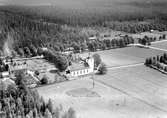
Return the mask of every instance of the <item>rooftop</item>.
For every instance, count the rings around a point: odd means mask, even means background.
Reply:
[[[71,66],[69,66],[69,69],[72,71],[74,71],[81,70],[89,68],[85,66],[84,63],[77,63],[73,62]]]

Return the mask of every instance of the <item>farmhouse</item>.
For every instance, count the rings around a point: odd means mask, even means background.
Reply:
[[[94,59],[91,57],[87,57],[87,58],[82,60],[82,58],[79,63],[72,63],[72,65],[68,67],[67,71],[66,69],[66,74],[69,79],[71,80],[72,79],[76,79],[78,77],[86,75],[93,73],[94,69]]]

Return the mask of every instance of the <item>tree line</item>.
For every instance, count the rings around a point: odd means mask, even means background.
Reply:
[[[118,39],[114,39],[110,40],[112,39],[99,40],[91,41],[87,43],[87,48],[88,46],[89,51],[97,51],[97,49],[105,50],[106,49],[117,48],[121,48],[125,47],[129,44],[133,44],[134,43],[134,39],[133,38],[128,36],[129,35],[125,35],[124,37]]]
[[[145,45],[151,45],[151,42],[153,42],[157,40],[165,40],[166,39],[166,35],[164,33],[163,35],[158,38],[160,39],[155,38],[157,37],[152,37],[144,36],[143,38],[139,38],[138,41],[140,44]]]
[[[19,14],[23,15],[25,17],[31,18],[31,19],[54,23],[63,25],[65,24],[76,27],[78,26],[83,27],[92,26],[90,27],[98,26],[103,27],[107,27],[114,30],[122,31],[131,33],[135,33],[149,31],[153,29],[156,30],[162,31],[167,30],[167,25],[165,21],[166,21],[167,17],[165,13],[154,12],[152,15],[153,9],[150,10],[152,11],[148,13],[142,12],[144,13],[136,12],[116,12],[112,12],[112,10],[104,9],[104,11],[100,12],[97,10],[92,9],[80,10],[71,10],[60,9],[53,6],[47,6],[31,7],[5,6],[1,6],[0,9],[1,11],[13,13],[18,15]],[[156,7],[154,10],[157,9]]]
[[[156,67],[156,68],[164,71],[167,72],[167,54],[165,53],[162,55],[158,55],[154,57],[147,58],[145,61],[145,65],[151,67]]]

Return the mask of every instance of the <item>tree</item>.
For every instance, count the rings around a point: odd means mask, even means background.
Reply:
[[[88,46],[89,51],[93,51],[92,52],[96,51],[96,48],[93,42],[87,44]]]
[[[3,54],[3,51],[1,49],[0,52],[0,58]]]
[[[162,39],[166,39],[166,35],[164,34],[163,33]]]
[[[48,77],[45,75],[44,75],[40,82],[41,82],[42,85],[47,84],[48,84]]]
[[[40,73],[37,69],[35,72],[36,73],[34,74],[38,76]]]
[[[43,49],[39,47],[37,50],[37,54],[40,55],[44,54],[43,53]]]
[[[106,65],[102,62],[98,67],[98,73],[101,74],[106,74],[107,70],[107,69]]]
[[[8,93],[10,93],[12,97],[17,98],[17,89],[15,85],[9,85],[7,88]]]
[[[148,57],[145,61],[145,65],[147,66],[150,65]]]
[[[74,109],[73,108],[69,108],[68,113],[68,118],[76,118],[76,114]]]
[[[2,105],[0,101],[0,112],[2,109]]]
[[[35,46],[33,45],[32,44],[29,48],[31,53],[32,53],[32,56],[37,56],[37,50]]]
[[[82,43],[81,46],[81,50],[84,51],[87,49],[87,44],[86,43]]]
[[[44,114],[45,118],[52,118],[52,115],[50,111],[48,110],[50,109],[46,109],[45,112],[45,116]]]
[[[69,64],[67,58],[67,57],[61,55],[57,55],[56,59],[55,62],[56,60],[55,64],[56,66],[59,70],[60,71],[62,72],[66,70]]]
[[[37,108],[34,108],[33,113],[33,118],[38,118],[38,113]]]
[[[50,98],[47,105],[48,110],[52,113],[53,113],[53,104]]]
[[[157,55],[157,59],[155,60],[160,61],[160,59],[159,55]]]
[[[80,45],[79,45],[76,43],[75,42],[72,46],[74,49],[74,53],[79,53],[81,49]]]
[[[105,40],[106,47],[110,49],[112,45],[111,46],[111,42],[108,38],[108,40]]]
[[[13,58],[14,58],[18,55],[17,54],[13,49],[11,53]]]
[[[102,61],[100,55],[96,53],[96,54],[93,55],[95,67],[98,67],[99,65]]]
[[[165,53],[164,52],[163,56],[166,61],[167,59],[167,54]]]
[[[60,51],[60,47],[58,45],[54,45],[55,52],[56,51]]]
[[[19,48],[18,50],[18,54],[22,57],[24,57],[24,52],[22,48]]]
[[[55,112],[55,117],[57,118],[61,118],[60,115],[60,109],[58,108],[56,108],[54,114]]]
[[[167,67],[166,68],[165,66],[164,71],[167,72]]]
[[[25,47],[24,50],[25,54],[29,57],[30,56],[32,56],[30,49],[27,47]]]
[[[165,62],[164,56],[161,56],[160,58],[160,62],[163,63]]]

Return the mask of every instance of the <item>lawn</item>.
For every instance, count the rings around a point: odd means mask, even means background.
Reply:
[[[124,48],[114,49],[109,50],[94,52],[90,53],[93,55],[94,53],[98,53],[101,57],[103,62],[109,67],[119,66],[133,64],[140,63],[144,62],[147,57],[155,56],[156,55],[161,54],[164,52],[162,51],[161,51],[150,49],[134,47],[128,47]],[[81,54],[81,57],[85,57],[88,56],[88,53],[85,53]]]

